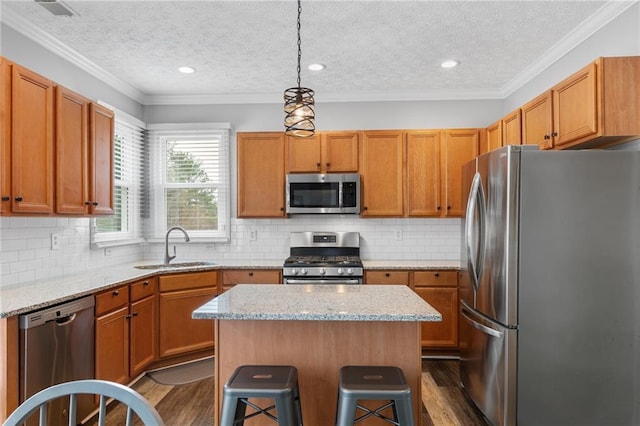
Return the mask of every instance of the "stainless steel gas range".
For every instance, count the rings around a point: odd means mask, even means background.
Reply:
[[[358,232],[293,232],[290,238],[290,256],[285,260],[283,268],[283,284],[362,284],[363,278],[363,266],[360,257],[360,236]]]

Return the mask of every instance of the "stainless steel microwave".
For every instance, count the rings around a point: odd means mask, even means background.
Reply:
[[[291,214],[360,214],[360,177],[358,173],[342,174],[319,174],[288,174],[286,178],[286,213]]]

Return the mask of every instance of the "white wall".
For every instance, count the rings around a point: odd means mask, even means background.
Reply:
[[[535,78],[504,100],[408,102],[322,103],[316,107],[318,130],[366,129],[484,127],[553,85],[598,56],[640,55],[640,5],[635,5]],[[460,219],[362,219],[351,216],[314,216],[263,220],[232,219],[232,241],[228,244],[178,244],[178,258],[186,258],[216,261],[235,260],[283,260],[287,253],[289,233],[293,231],[319,230],[359,231],[363,238],[362,256],[369,259],[459,260]],[[91,250],[89,246],[89,218],[60,218],[2,217],[0,221],[0,286],[19,284],[51,277],[88,272],[95,268],[146,258],[157,260],[162,258],[162,245],[115,247],[109,250]],[[241,105],[143,106],[137,102],[111,89],[107,85],[2,24],[1,54],[91,98],[102,100],[146,122],[230,122],[236,131],[256,131],[281,130],[282,114],[281,105],[269,104]],[[232,148],[232,196],[236,194],[235,171],[235,142]],[[50,250],[51,233],[61,234],[60,249]],[[640,140],[617,148],[640,150]],[[250,241],[248,237],[250,228],[258,231],[258,241]],[[401,231],[402,241],[395,241],[395,230]],[[232,205],[232,217],[236,213]]]

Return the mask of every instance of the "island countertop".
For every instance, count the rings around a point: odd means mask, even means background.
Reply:
[[[442,315],[427,303],[408,287],[403,285],[318,285],[240,284],[208,302],[194,311],[192,317],[196,319],[255,320],[309,320],[332,321],[442,321]]]

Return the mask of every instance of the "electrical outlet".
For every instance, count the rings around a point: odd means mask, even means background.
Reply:
[[[106,247],[104,250],[104,255],[107,256],[111,256],[112,254],[112,248]]]
[[[51,236],[51,250],[58,250],[59,248],[60,236],[61,235],[52,233]]]
[[[402,241],[403,239],[403,235],[402,230],[395,230],[395,240],[398,241]]]
[[[257,229],[255,228],[251,228],[250,231],[250,241],[257,241]]]

